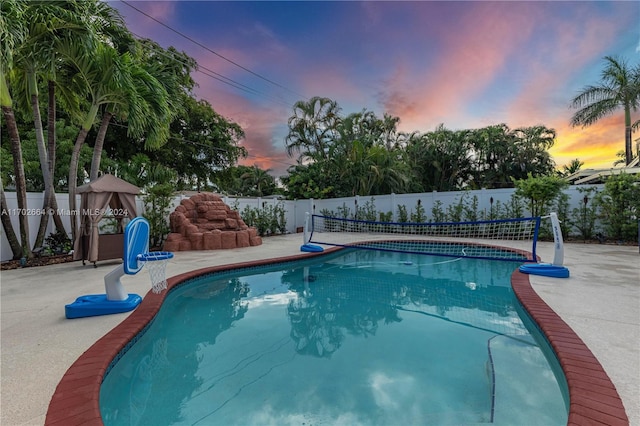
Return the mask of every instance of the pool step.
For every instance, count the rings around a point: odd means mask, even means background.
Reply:
[[[550,425],[566,423],[566,412],[558,412],[551,407],[541,412],[540,408],[549,397],[549,392],[556,392],[559,398],[563,397],[552,372],[548,369],[547,362],[541,350],[535,345],[531,336],[521,336],[513,337],[498,335],[490,340],[489,345],[493,366],[495,385],[493,423],[503,425]]]

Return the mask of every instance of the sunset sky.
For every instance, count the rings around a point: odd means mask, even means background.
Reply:
[[[208,100],[217,112],[242,126],[247,136],[242,142],[250,154],[243,164],[256,165],[279,177],[296,161],[286,155],[284,139],[294,103],[317,95],[338,101],[344,115],[367,109],[381,117],[386,113],[400,118],[400,131],[433,131],[441,123],[450,130],[469,129],[504,123],[513,128],[542,124],[557,131],[557,141],[551,152],[559,168],[576,157],[585,163],[584,168],[610,167],[624,147],[624,116],[622,110],[587,128],[571,128],[569,122],[574,112],[569,102],[584,86],[599,83],[605,56],[619,56],[634,65],[640,63],[640,1],[608,2],[535,2],[325,1],[321,2],[223,1],[111,1],[124,17],[130,30],[137,36],[152,39],[165,48],[172,46],[196,59],[204,71],[192,75],[197,82],[196,97]]]

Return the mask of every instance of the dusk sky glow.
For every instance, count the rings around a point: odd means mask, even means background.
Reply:
[[[582,168],[611,167],[618,151],[624,150],[624,115],[622,110],[587,128],[572,128],[568,122],[575,111],[569,107],[571,99],[586,85],[599,83],[605,56],[619,56],[633,64],[640,63],[640,1],[507,2],[349,1],[298,2],[246,1],[125,1],[109,2],[124,15],[128,28],[137,36],[152,39],[167,49],[170,45],[196,59],[201,66],[234,81],[231,86],[201,72],[192,75],[198,84],[195,97],[209,101],[217,112],[240,125],[247,134],[242,143],[250,154],[241,164],[258,166],[278,176],[297,161],[284,153],[287,124],[294,103],[317,95],[338,101],[344,115],[368,109],[380,116],[386,113],[400,118],[400,131],[432,132],[440,123],[452,130],[477,128],[505,122],[510,128],[542,124],[557,131],[557,141],[551,151],[558,168],[577,157],[586,164]],[[145,17],[146,13],[167,26]],[[637,111],[631,120],[639,119]]]

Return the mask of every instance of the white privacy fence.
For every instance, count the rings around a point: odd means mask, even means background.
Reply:
[[[242,213],[246,207],[261,209],[270,206],[282,206],[285,212],[287,232],[292,233],[299,232],[304,225],[305,212],[320,214],[324,209],[335,213],[347,210],[352,217],[359,207],[374,206],[377,213],[392,213],[392,221],[398,221],[398,206],[405,206],[408,215],[414,214],[419,200],[428,220],[432,217],[432,210],[437,203],[446,212],[449,206],[457,205],[463,197],[467,205],[477,196],[477,213],[486,217],[500,205],[504,208],[510,201],[515,189],[508,188],[504,189],[485,189],[472,191],[432,192],[425,193],[380,195],[367,197],[363,196],[329,199],[286,200],[269,197],[264,198],[222,197],[226,204]],[[27,193],[27,214],[29,218],[29,231],[32,248],[38,230],[42,205],[43,193]],[[70,219],[71,215],[80,213],[69,211],[68,194],[56,194],[59,212],[68,233],[70,234]],[[583,206],[584,193],[580,192],[577,188],[585,189],[590,186],[583,185],[570,187],[562,191],[569,196],[569,211]],[[6,191],[7,211],[19,238],[18,216],[19,212],[15,193]],[[12,253],[3,228],[0,230],[0,260],[8,260],[12,258]],[[144,205],[140,197],[136,198],[138,213],[144,215]],[[186,195],[175,196],[170,212],[174,209]],[[51,219],[47,228],[46,235],[56,231]],[[528,205],[524,205],[524,216],[530,216]],[[604,185],[593,185],[599,192]],[[76,204],[80,207],[80,197],[78,196]]]

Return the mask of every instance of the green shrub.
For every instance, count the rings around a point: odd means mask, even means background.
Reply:
[[[578,230],[579,234],[583,239],[585,241],[592,239],[595,234],[595,229],[597,218],[597,209],[596,205],[593,201],[594,197],[597,193],[596,188],[590,187],[588,188],[578,188],[579,192],[584,194],[583,201],[580,208],[575,208],[572,210],[571,225]],[[588,204],[590,200],[592,204]]]
[[[173,184],[165,183],[154,185],[145,189],[146,194],[142,198],[144,206],[144,216],[149,223],[149,248],[161,247],[163,243],[170,231],[168,219],[170,212],[170,208],[173,197],[174,188]]]
[[[65,254],[70,252],[72,248],[71,240],[65,232],[56,231],[58,232],[52,233],[47,237],[45,238],[44,245],[44,253],[47,255],[52,255]]]
[[[440,200],[436,200],[432,208],[432,222],[437,223],[439,223],[446,222],[446,215],[443,209],[443,204]]]
[[[286,219],[284,206],[281,202],[275,205],[276,206],[263,204],[263,208],[258,208],[246,206],[241,213],[243,220],[248,226],[255,227],[260,236],[266,236],[286,233]]]
[[[638,235],[638,220],[640,217],[640,174],[633,175],[624,173],[611,176],[606,180],[603,191],[595,196],[595,202],[598,208],[600,218],[604,221],[605,227],[605,231],[608,237],[620,240],[634,241]]]
[[[389,211],[385,213],[384,212],[380,212],[379,215],[379,221],[382,222],[391,222],[393,217],[393,212]]]
[[[406,207],[405,205],[399,205],[397,206],[398,212],[398,222],[402,223],[406,223],[409,222],[409,218]]]
[[[425,210],[422,204],[420,199],[419,199],[416,204],[415,213],[411,212],[411,222],[417,223],[421,223],[425,222],[427,218],[425,212]]]
[[[533,177],[530,172],[527,179],[513,180],[516,187],[515,195],[529,201],[530,205],[530,212],[533,217],[548,214],[554,202],[562,192],[562,191],[568,184],[563,178],[555,176],[545,176]],[[516,218],[521,216],[512,216]]]
[[[468,203],[465,201],[463,209],[464,213],[463,217],[464,221],[478,221],[480,216],[478,210],[478,198],[475,194]]]

